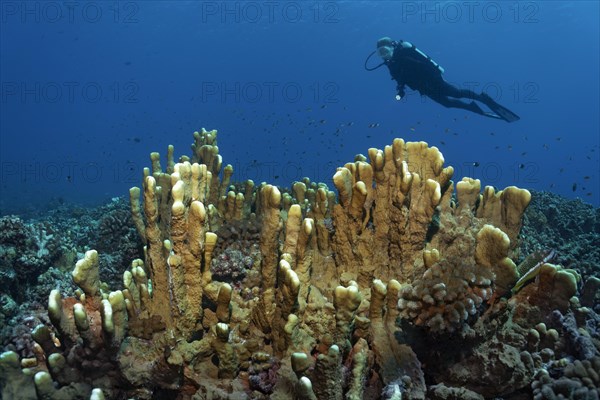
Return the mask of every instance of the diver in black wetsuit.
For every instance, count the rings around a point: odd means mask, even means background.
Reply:
[[[366,70],[373,70],[384,64],[388,67],[392,77],[397,83],[397,92],[396,99],[400,100],[405,94],[405,86],[417,91],[448,108],[459,108],[471,111],[478,114],[493,118],[502,119],[508,122],[513,122],[520,119],[516,114],[501,106],[485,93],[478,94],[470,90],[457,88],[444,80],[442,76],[444,69],[438,64],[410,43],[402,40],[397,42],[385,36],[377,41],[377,53],[384,60],[382,64],[370,69],[365,66]],[[480,101],[492,110],[492,112],[485,112],[475,101],[465,102],[458,99],[463,98]],[[367,60],[373,55],[372,53]]]

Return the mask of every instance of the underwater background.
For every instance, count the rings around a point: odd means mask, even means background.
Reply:
[[[414,399],[599,399],[600,387],[600,2],[588,1],[0,1],[0,400],[73,399]],[[378,38],[410,41],[445,69],[444,79],[460,88],[483,91],[521,118],[512,123],[442,106],[412,90],[399,101],[387,67],[375,53]],[[167,157],[168,145],[174,145],[174,157]]]
[[[139,1],[62,3],[3,1],[1,35],[0,214],[50,207],[63,201],[94,205],[126,193],[129,187],[138,184],[150,151],[165,153],[167,144],[174,144],[176,156],[188,152],[192,132],[202,127],[219,130],[220,147],[239,178],[286,185],[305,176],[328,183],[337,167],[370,147],[381,147],[395,137],[420,141],[439,147],[457,177],[469,176],[496,187],[511,185],[549,191],[599,206],[599,6],[597,1],[507,2],[392,2],[382,1],[304,2],[187,2]],[[404,100],[395,101],[395,84],[385,66],[368,73],[363,64],[382,35],[411,42],[445,68],[444,79],[463,88],[486,91],[497,101],[522,117],[513,125],[456,109],[447,109],[409,89]],[[380,63],[375,55],[368,66]]]

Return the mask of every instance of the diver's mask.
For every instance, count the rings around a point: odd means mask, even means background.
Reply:
[[[366,59],[364,64],[364,68],[368,71],[372,71],[384,65],[393,58],[393,54],[397,43],[388,37],[383,37],[377,41],[377,50],[373,51]],[[367,65],[370,59],[376,52],[384,61],[374,67],[368,67]]]
[[[392,59],[394,50],[396,44],[391,38],[387,37],[383,37],[377,41],[377,53],[384,61],[388,61]]]

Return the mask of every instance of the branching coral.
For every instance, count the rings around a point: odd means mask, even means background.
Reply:
[[[124,274],[122,290],[104,291],[98,280],[98,254],[92,250],[78,263],[72,276],[80,289],[76,297],[63,298],[56,290],[50,294],[49,315],[57,333],[56,341],[44,327],[35,336],[41,348],[33,373],[17,379],[36,384],[37,391],[78,390],[81,396],[89,396],[96,387],[112,398],[127,397],[150,399],[160,393],[170,393],[172,398],[231,398],[233,392],[253,398],[285,398],[330,399],[393,398],[426,399],[427,387],[417,348],[397,322],[435,338],[453,331],[465,335],[490,315],[482,313],[507,302],[503,300],[519,277],[512,257],[520,229],[520,217],[530,198],[528,191],[512,187],[500,192],[488,186],[481,196],[479,180],[464,179],[456,185],[456,201],[453,197],[452,167],[446,167],[438,148],[397,139],[383,150],[375,149],[338,169],[333,179],[339,198],[327,186],[304,179],[287,192],[269,184],[232,183],[233,167],[223,167],[215,130],[194,133],[193,156],[174,160],[174,148],[168,147],[166,170],[162,169],[158,152],[151,155],[152,169],[146,169],[142,188],[131,188],[130,196],[133,220],[145,244],[145,260],[135,260]],[[534,286],[522,288],[519,297],[534,290],[541,305],[563,304],[549,302],[543,292],[563,284],[571,290],[571,279],[547,268]],[[13,353],[5,353],[5,376],[18,374]],[[532,369],[533,362],[514,347],[515,357]],[[227,266],[233,255],[244,262]]]

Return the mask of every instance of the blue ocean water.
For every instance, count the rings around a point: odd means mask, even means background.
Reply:
[[[455,166],[455,181],[467,176],[481,179],[483,184],[503,188],[510,185],[553,192],[600,206],[599,2],[595,1],[455,1],[433,2],[411,1],[77,1],[2,1],[0,35],[0,214],[52,206],[65,201],[93,205],[127,193],[130,186],[139,186],[151,150],[165,154],[167,145],[174,144],[176,155],[189,154],[194,129],[219,129],[218,142],[225,162],[234,165],[236,180],[253,179],[287,186],[305,176],[330,184],[335,169],[371,147],[383,148],[396,137],[440,147],[448,165]],[[456,109],[447,109],[411,91],[400,101],[395,100],[395,86],[385,66],[368,73],[363,64],[381,36],[410,41],[444,67],[446,80],[461,87],[487,91],[496,101],[517,113],[522,120],[510,124]],[[370,66],[380,62],[373,56]]]

